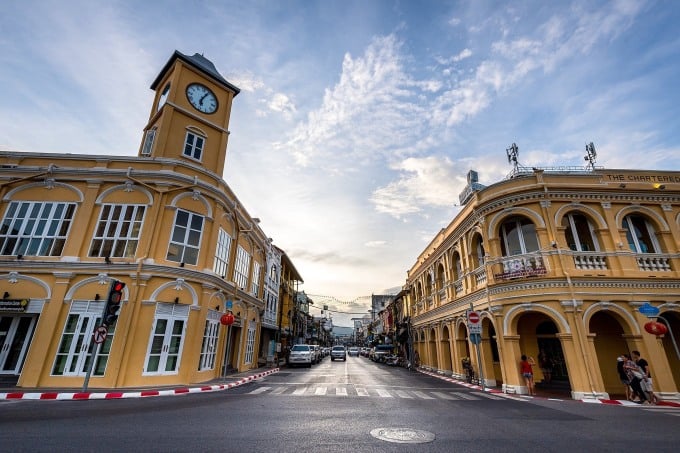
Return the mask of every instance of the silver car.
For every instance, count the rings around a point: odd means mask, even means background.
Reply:
[[[331,361],[335,361],[336,359],[346,361],[346,350],[344,346],[333,346],[333,347],[330,354],[331,356]]]
[[[310,345],[302,344],[295,344],[291,349],[289,355],[288,363],[291,367],[300,365],[304,365],[310,368],[314,360],[314,351]]]

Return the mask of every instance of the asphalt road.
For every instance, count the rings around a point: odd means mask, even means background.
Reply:
[[[416,372],[376,364],[363,357],[349,357],[347,362],[331,362],[329,358],[312,368],[287,369],[237,388],[213,393],[125,400],[57,401],[0,401],[0,451],[31,452],[53,451],[234,452],[511,452],[517,451],[566,452],[677,451],[680,439],[680,408],[610,406],[568,401],[512,399],[467,388]]]

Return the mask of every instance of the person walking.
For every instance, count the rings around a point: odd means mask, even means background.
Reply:
[[[641,356],[639,351],[635,350],[631,352],[632,360],[636,363],[642,372],[643,376],[640,383],[641,389],[645,394],[648,400],[652,404],[658,404],[658,397],[654,393],[652,383],[652,379],[650,370],[648,362],[643,358]]]
[[[624,386],[626,399],[626,400],[632,401],[632,392],[630,386],[630,381],[626,372],[624,368],[624,364],[626,359],[623,354],[617,358],[617,371],[619,375],[619,379]]]
[[[525,380],[526,385],[530,395],[535,396],[535,391],[533,374],[533,370],[532,366],[535,366],[535,362],[534,359],[523,354],[521,357],[520,366],[521,373]]]
[[[637,396],[638,400],[632,400],[635,402],[640,404],[644,404],[647,400],[645,394],[642,390],[641,385],[641,381],[643,377],[643,373],[640,367],[632,360],[630,355],[624,354],[625,359],[623,367],[625,369],[630,382],[630,385],[633,392],[634,396]]]
[[[541,350],[538,355],[538,363],[543,375],[543,379],[542,384],[550,384],[552,377],[553,365],[553,361],[551,357],[543,350]]]

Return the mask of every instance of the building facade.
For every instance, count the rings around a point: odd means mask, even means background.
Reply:
[[[198,54],[188,56],[175,51],[150,87],[156,92],[137,157],[0,152],[0,271],[2,351],[0,358],[1,377],[23,387],[78,387],[91,371],[90,386],[107,388],[205,382],[232,370],[241,371],[257,367],[262,347],[271,348],[272,332],[262,339],[262,327],[276,332],[280,298],[278,285],[293,284],[285,279],[301,279],[284,268],[282,256],[222,178],[226,159],[231,105],[239,90],[223,78],[210,61]],[[93,331],[99,327],[111,280],[125,282],[122,305],[117,321],[93,342]],[[221,315],[231,311],[236,319],[230,327],[220,324]]]
[[[591,166],[584,169],[517,169],[506,179],[486,187],[478,184],[475,171],[469,174],[467,189],[461,194],[462,210],[428,245],[408,272],[406,306],[414,343],[422,366],[461,378],[466,375],[462,363],[468,358],[488,386],[500,386],[509,393],[528,393],[518,366],[522,355],[546,359],[547,366],[538,365],[533,368],[538,388],[562,389],[574,398],[603,397],[625,393],[616,371],[616,357],[637,349],[650,363],[656,391],[665,399],[679,399],[680,359],[676,344],[680,339],[680,173],[671,171],[608,170]],[[639,309],[647,303],[659,310],[659,318],[671,331],[658,337],[644,331],[649,320]],[[481,313],[481,339],[478,359],[465,315],[469,309]]]

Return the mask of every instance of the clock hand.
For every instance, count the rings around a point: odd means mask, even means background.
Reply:
[[[199,101],[199,104],[202,105],[203,105],[203,102],[206,97],[207,97],[208,93],[207,93],[203,95]]]

